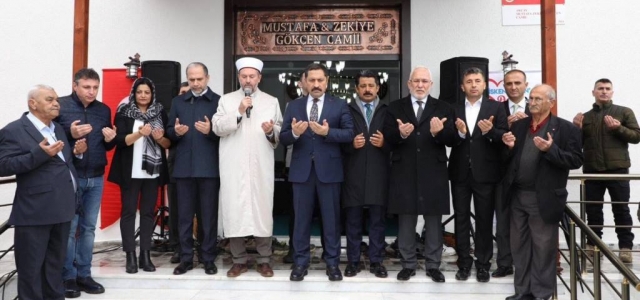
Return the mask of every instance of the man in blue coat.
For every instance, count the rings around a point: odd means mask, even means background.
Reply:
[[[309,97],[296,99],[289,104],[286,110],[280,140],[284,146],[294,145],[289,173],[289,180],[292,184],[295,216],[293,240],[295,253],[294,258],[294,267],[290,276],[290,281],[302,281],[307,272],[310,260],[310,229],[316,193],[320,204],[326,254],[325,259],[327,266],[326,274],[331,281],[342,281],[342,274],[338,266],[340,250],[340,185],[344,178],[340,143],[350,143],[354,137],[352,119],[346,102],[325,93],[328,82],[328,70],[323,65],[312,63],[305,69],[306,85],[309,93]]]
[[[196,211],[196,205],[200,205],[203,234],[201,253],[206,274],[212,275],[217,273],[217,268],[214,263],[216,255],[218,204],[218,195],[220,184],[218,153],[219,137],[212,132],[210,119],[216,112],[220,96],[215,93],[207,86],[209,78],[207,67],[203,63],[195,62],[187,66],[186,73],[190,91],[173,99],[168,123],[167,134],[175,146],[175,156],[174,169],[172,175],[176,182],[178,200],[179,234],[181,249],[181,261],[172,274],[179,275],[193,269],[193,250],[194,242],[192,233],[193,225],[193,218]]]
[[[62,127],[52,120],[59,115],[60,108],[57,95],[51,87],[38,84],[28,94],[29,112],[24,114],[20,119],[9,124],[0,131],[0,176],[16,176],[17,184],[9,224],[15,226],[14,242],[15,246],[15,261],[18,273],[18,293],[20,299],[64,299],[64,287],[62,277],[62,270],[66,253],[71,221],[74,217],[76,209],[76,198],[77,176],[72,154],[79,155],[88,148],[84,139],[76,141],[74,149],[68,142]]]

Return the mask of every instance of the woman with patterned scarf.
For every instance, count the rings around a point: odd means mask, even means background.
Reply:
[[[165,135],[165,131],[168,117],[161,104],[155,100],[155,88],[153,83],[150,79],[143,77],[138,79],[133,83],[128,103],[123,103],[118,107],[114,122],[116,129],[116,148],[112,161],[108,181],[120,185],[122,206],[120,227],[123,244],[123,249],[126,253],[126,273],[134,273],[138,271],[135,248],[135,225],[136,211],[139,201],[140,213],[140,248],[139,267],[148,272],[155,272],[155,267],[150,259],[151,238],[154,225],[154,211],[158,196],[158,189],[168,182],[168,175],[165,149],[170,147],[171,142]]]

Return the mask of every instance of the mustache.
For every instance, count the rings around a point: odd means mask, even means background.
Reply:
[[[368,96],[372,96],[373,94],[368,92],[366,93],[365,93],[362,95]]]
[[[313,88],[312,91],[322,91],[322,89],[318,88]]]

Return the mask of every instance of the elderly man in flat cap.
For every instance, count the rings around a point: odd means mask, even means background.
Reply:
[[[274,97],[261,91],[257,86],[260,82],[263,62],[258,59],[244,56],[236,61],[240,89],[224,95],[220,100],[217,111],[212,119],[212,131],[220,137],[220,172],[221,176],[220,205],[224,236],[229,238],[233,262],[233,267],[227,271],[227,277],[236,277],[247,271],[247,253],[244,241],[246,236],[254,236],[257,248],[257,270],[263,277],[270,277],[274,275],[269,263],[272,252],[271,243],[273,224],[272,214],[274,189],[274,150],[278,144],[282,118],[278,100]]]

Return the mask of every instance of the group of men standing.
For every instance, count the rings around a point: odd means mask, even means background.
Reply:
[[[513,274],[516,294],[506,299],[549,299],[555,286],[555,261],[558,238],[558,226],[567,198],[566,184],[569,170],[582,166],[584,139],[585,173],[629,173],[628,143],[640,143],[640,129],[630,109],[611,104],[612,84],[608,79],[597,80],[593,93],[596,100],[593,110],[569,122],[550,114],[556,99],[554,88],[544,84],[535,86],[526,100],[526,73],[515,69],[505,75],[505,88],[510,99],[502,104],[483,97],[488,75],[473,67],[463,73],[461,88],[465,95],[464,102],[451,105],[428,95],[433,84],[430,70],[422,65],[413,69],[407,83],[411,95],[385,105],[377,96],[380,86],[378,74],[364,69],[355,78],[357,98],[350,103],[326,93],[329,79],[327,67],[313,62],[304,71],[304,96],[289,102],[283,118],[278,101],[258,88],[262,75],[263,62],[247,56],[236,61],[240,89],[220,97],[208,87],[209,75],[206,65],[194,61],[186,69],[189,91],[173,99],[167,132],[174,146],[173,176],[177,193],[178,234],[181,253],[174,274],[181,275],[194,268],[193,216],[199,210],[202,233],[199,253],[206,274],[216,274],[216,244],[219,208],[225,238],[229,238],[233,264],[226,276],[237,277],[248,270],[245,237],[254,235],[258,252],[257,271],[264,277],[274,276],[270,263],[273,224],[274,150],[280,143],[290,147],[291,160],[288,180],[292,183],[294,212],[292,281],[303,281],[310,263],[310,228],[316,200],[322,216],[324,258],[329,281],[343,280],[340,264],[341,211],[345,214],[348,262],[344,276],[356,276],[361,269],[360,252],[363,219],[368,218],[370,272],[381,278],[388,277],[383,261],[386,214],[399,215],[398,244],[402,258],[397,280],[407,281],[416,274],[417,264],[415,230],[419,215],[425,220],[425,274],[437,283],[446,281],[440,269],[443,241],[442,215],[450,214],[450,190],[453,197],[458,265],[457,280],[468,280],[474,260],[478,282],[488,282],[493,252],[492,235],[493,213],[497,216],[498,267],[492,274],[494,278]],[[16,226],[15,242],[20,294],[23,299],[78,297],[81,291],[101,294],[105,289],[90,277],[95,226],[100,205],[106,154],[113,146],[115,134],[108,107],[96,100],[100,80],[95,70],[84,69],[75,74],[73,95],[59,99],[51,87],[35,86],[28,94],[29,113],[0,130],[0,176],[16,175],[18,183],[10,223]],[[601,200],[605,188],[609,188],[614,201],[629,202],[628,182],[614,186],[600,181],[587,187],[587,200]],[[476,227],[475,261],[470,253],[471,205],[473,197]],[[616,223],[631,224],[627,205],[614,205]],[[634,240],[630,230],[619,229],[620,248],[631,248]],[[589,206],[589,224],[602,224],[601,206]],[[600,149],[605,140],[610,149]],[[447,158],[446,147],[451,147],[451,155]]]

